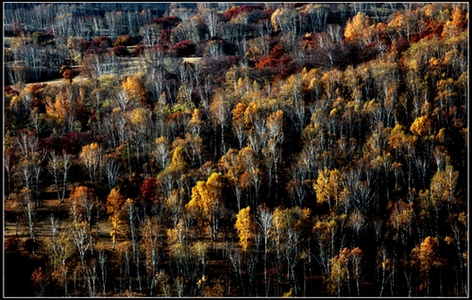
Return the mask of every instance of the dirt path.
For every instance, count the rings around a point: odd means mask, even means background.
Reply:
[[[67,82],[62,78],[58,78],[60,79],[55,79],[47,81],[30,83],[26,84],[25,87],[28,87],[34,84],[42,84],[44,83],[52,85],[61,85]],[[80,83],[84,82],[88,80],[88,78],[80,75],[78,76],[77,76],[73,79],[73,83]]]
[[[25,87],[28,87],[34,84],[40,84],[44,83],[52,85],[61,85],[67,82],[62,78],[57,78],[59,79],[54,79],[52,80],[39,82],[29,83],[26,84]],[[202,57],[186,57],[181,59],[184,61],[189,63],[196,64],[202,63],[201,62]],[[89,80],[87,77],[81,75],[79,75],[75,77],[74,76],[73,83],[82,83]],[[130,57],[131,60],[137,62],[142,62],[142,58],[136,58]],[[138,73],[136,72],[138,71],[134,72],[132,73]]]

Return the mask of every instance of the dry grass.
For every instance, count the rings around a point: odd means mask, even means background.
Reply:
[[[201,59],[203,58],[200,57],[187,57],[182,59],[184,60],[182,61],[194,64],[198,64],[201,63]]]

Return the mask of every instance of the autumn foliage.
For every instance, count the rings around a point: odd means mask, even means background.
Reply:
[[[194,297],[206,296],[231,297],[372,297],[467,297],[468,245],[468,5],[464,3],[229,3],[134,3],[5,4],[4,125],[4,239],[6,296],[85,297],[139,296]]]

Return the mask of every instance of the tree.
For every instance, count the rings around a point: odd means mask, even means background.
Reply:
[[[83,146],[79,157],[82,162],[86,168],[89,176],[90,181],[95,184],[98,183],[98,178],[102,161],[103,154],[103,150],[102,146],[99,146],[97,142],[87,145]]]
[[[329,14],[329,9],[326,5],[318,4],[307,4],[303,7],[301,18],[304,26],[308,27],[308,31],[315,32],[322,32],[326,25],[327,18]]]
[[[205,224],[208,224],[210,229],[210,235],[213,241],[217,241],[218,231],[218,221],[220,213],[222,209],[219,205],[222,205],[221,200],[223,189],[225,185],[224,178],[221,173],[212,173],[206,181],[198,181],[196,186],[192,187],[191,201],[185,206],[194,216]]]
[[[267,276],[267,256],[269,236],[273,222],[272,223],[273,217],[271,210],[264,204],[258,207],[258,216],[256,222],[261,229],[264,237],[264,273],[265,291],[267,297],[269,290],[269,284]]]
[[[341,173],[337,169],[329,170],[325,167],[323,170],[319,170],[318,178],[314,184],[313,182],[313,187],[316,193],[316,198],[318,203],[322,203],[327,202],[329,207],[330,212],[332,209],[332,200],[334,200],[335,206],[337,210],[339,203],[339,195],[342,190],[341,185]]]
[[[146,215],[146,210],[158,201],[157,188],[157,182],[155,178],[151,177],[150,177],[146,179],[145,179],[142,184],[140,188],[142,205],[143,207],[143,215]]]
[[[254,151],[257,155],[259,154],[261,149],[266,145],[267,141],[266,130],[267,132],[266,123],[266,118],[264,109],[253,100],[247,107],[244,113],[244,123],[248,131],[248,138],[251,146]]]
[[[419,206],[423,212],[422,216],[424,217],[423,224],[426,227],[428,223],[432,225],[432,233],[434,237],[441,238],[439,224],[441,223],[440,219],[441,213],[444,209],[451,211],[456,198],[455,193],[458,175],[458,171],[454,171],[454,168],[449,164],[445,169],[437,171],[431,180],[430,186],[430,190],[423,191],[419,196]],[[429,219],[429,222],[425,221]]]
[[[361,43],[368,44],[372,41],[372,29],[370,23],[370,18],[364,14],[359,11],[353,18],[348,20],[346,26],[344,34],[345,37],[348,41]]]
[[[31,190],[25,187],[20,192],[18,201],[20,201],[20,204],[27,220],[28,225],[29,229],[29,235],[30,241],[34,244],[36,244],[36,237],[34,229],[34,224],[37,219],[38,215],[38,210],[37,206],[33,200]],[[34,255],[34,249],[37,245],[33,245],[32,251]]]
[[[10,147],[4,150],[4,167],[6,175],[5,178],[5,191],[6,199],[10,199],[11,197],[11,193],[13,189],[12,184],[12,180],[14,173],[15,175],[16,168],[15,166],[18,159],[15,154],[14,151],[13,147]]]
[[[217,36],[218,31],[218,19],[217,10],[211,8],[207,8],[202,11],[204,24],[206,25],[209,31],[209,37],[211,38]]]
[[[110,234],[112,238],[112,250],[114,250],[116,246],[116,239],[118,234],[121,227],[122,219],[123,209],[126,199],[125,197],[121,195],[118,188],[113,188],[110,192],[107,198],[106,208],[107,212],[110,216],[109,218],[112,224],[112,228]]]
[[[226,172],[225,176],[228,180],[233,190],[236,197],[236,202],[238,211],[241,210],[242,193],[243,189],[240,184],[240,178],[244,171],[243,167],[240,160],[239,152],[231,147],[226,154],[221,157],[218,164],[220,168]]]
[[[210,112],[213,117],[214,115],[215,124],[220,125],[221,145],[221,153],[226,153],[226,145],[224,137],[225,137],[225,128],[230,118],[230,113],[229,106],[222,93],[221,92],[217,92],[214,99],[210,105]]]
[[[117,156],[118,155],[111,154],[110,155],[106,155],[104,159],[103,172],[104,172],[107,179],[108,188],[110,189],[114,188],[122,171],[121,169],[121,165]]]
[[[189,133],[185,133],[185,139],[179,138],[176,139],[173,144],[175,146],[181,146],[189,160],[192,167],[200,166],[203,162],[203,153],[204,149],[203,144],[203,138],[198,135],[193,135]]]
[[[246,171],[245,170],[240,179],[240,184],[243,190],[248,190],[249,195],[253,197],[250,198],[253,207],[257,207],[259,203],[260,193],[261,188],[263,183],[263,172],[258,168],[251,168]],[[254,188],[254,193],[249,189]]]
[[[101,283],[102,291],[105,295],[106,291],[107,271],[107,267],[106,262],[107,257],[103,248],[99,249],[98,250],[98,260],[101,272]]]
[[[141,163],[141,153],[145,154],[149,152],[150,149],[146,146],[149,144],[145,142],[151,135],[149,130],[151,121],[151,112],[146,109],[141,107],[137,107],[127,113],[127,119],[129,120],[127,123],[129,129],[131,129],[129,132],[130,141],[134,142],[135,148],[135,155],[137,164],[140,165]]]
[[[70,264],[69,258],[73,257],[75,250],[73,241],[71,236],[68,230],[61,231],[53,246],[53,252],[50,256],[52,261],[53,269],[51,274],[53,279],[57,279],[64,289],[64,295],[68,297],[68,290],[69,280],[68,276],[69,272]]]
[[[74,71],[70,66],[64,65],[63,65],[60,70],[59,72],[63,77],[65,80],[71,84],[72,84],[73,79],[76,75]]]
[[[278,285],[280,284],[282,268],[281,260],[283,253],[287,263],[287,273],[286,277],[290,282],[296,295],[298,293],[299,287],[297,277],[295,272],[295,268],[300,258],[300,248],[308,226],[308,219],[311,213],[310,209],[306,208],[303,209],[297,206],[296,207],[283,209],[279,207],[276,208],[273,213],[273,221],[272,234],[274,235],[275,251],[276,249]]]
[[[90,228],[91,222],[93,206],[95,205],[97,200],[94,189],[86,186],[77,186],[72,190],[69,198],[71,202],[78,203],[82,210],[83,218],[87,223]]]
[[[46,292],[51,279],[50,274],[46,273],[42,270],[42,267],[36,267],[31,276],[31,280],[34,286],[36,295],[40,297],[46,295],[47,293]]]
[[[243,102],[238,102],[232,112],[233,117],[232,118],[232,127],[238,141],[239,148],[240,150],[243,146],[244,141],[246,137],[245,130],[244,117],[244,113],[247,107]]]
[[[274,171],[276,191],[275,197],[278,198],[278,193],[279,175],[278,177],[279,168],[278,168],[282,160],[282,154],[281,147],[284,140],[284,136],[283,127],[284,126],[283,119],[284,114],[282,110],[277,110],[277,111],[269,115],[266,122],[267,132],[269,139],[266,147],[261,150],[266,159],[269,168],[269,189],[270,189],[272,180],[271,171],[273,165]]]
[[[64,202],[68,182],[69,178],[69,171],[71,167],[70,155],[64,151],[62,153],[62,157],[57,155],[55,151],[50,153],[50,158],[49,163],[50,171],[54,178],[55,187],[57,192],[58,199],[61,203]]]
[[[298,19],[298,15],[296,11],[290,4],[287,4],[278,8],[272,13],[271,18],[271,23],[273,27],[275,32],[279,31],[286,32],[290,32],[295,35],[297,27]]]
[[[337,255],[330,260],[330,275],[326,281],[327,287],[329,292],[340,297],[342,289],[347,282],[347,277],[348,271],[345,266],[346,258],[342,253],[339,255]]]
[[[352,228],[355,234],[356,238],[355,242],[354,243],[355,246],[360,246],[361,244],[361,234],[365,229],[365,225],[366,221],[364,216],[362,212],[358,209],[356,208],[350,213],[347,225]]]
[[[360,296],[360,286],[362,278],[361,271],[362,273],[362,259],[364,255],[363,251],[357,247],[353,249],[352,249],[350,253],[349,259],[352,265],[354,278],[356,283],[357,292],[357,296]]]
[[[181,145],[177,145],[173,151],[172,158],[170,163],[165,170],[158,174],[157,178],[157,182],[160,189],[164,192],[165,198],[169,197],[172,190],[183,183],[182,175],[186,172],[188,166],[185,158],[185,154],[184,150]]]
[[[288,192],[291,199],[292,205],[303,206],[307,193],[308,184],[312,182],[309,178],[309,166],[304,160],[303,156],[292,164],[289,172],[291,179],[287,184],[286,188]]]
[[[389,256],[387,248],[384,246],[382,246],[379,251],[377,255],[379,256],[380,260],[379,259],[380,264],[379,268],[383,269],[382,270],[382,280],[381,285],[380,296],[382,296],[385,288],[385,286],[389,279],[392,283],[391,279],[393,274],[393,265],[392,260]],[[387,272],[389,273],[387,276]]]
[[[92,248],[92,239],[90,231],[90,227],[88,225],[85,221],[81,222],[74,221],[70,226],[69,231],[71,235],[71,238],[78,250],[81,263],[82,267],[85,267],[85,255],[88,250]]]
[[[166,138],[162,136],[158,138],[157,138],[154,143],[154,148],[152,152],[152,154],[154,158],[158,165],[159,169],[163,170],[166,169],[170,162],[170,158],[171,158],[169,153],[170,151],[168,142]]]
[[[251,214],[250,213],[250,207],[242,208],[236,216],[236,222],[234,226],[238,233],[241,245],[244,251],[246,251],[251,242],[254,237],[255,227],[255,223]]]
[[[279,185],[279,167],[282,162],[282,151],[281,147],[277,144],[276,139],[270,139],[268,142],[266,147],[261,150],[265,158],[268,169],[269,183],[269,191],[271,190],[272,178],[272,170],[273,168],[273,173],[275,177],[275,199],[278,199]]]
[[[138,216],[137,215],[137,209],[135,203],[132,199],[128,198],[125,203],[123,208],[128,216],[129,226],[130,229],[132,246],[133,256],[136,261],[138,253],[137,250],[137,229],[136,220]]]
[[[315,258],[318,262],[321,268],[322,272],[325,276],[330,276],[331,272],[331,265],[330,261],[336,254],[339,241],[342,240],[342,229],[347,215],[336,215],[332,213],[330,215],[326,215],[316,219],[313,228],[315,243],[316,247]]]
[[[45,148],[40,148],[38,133],[26,130],[21,130],[19,137],[15,140],[19,148],[18,150],[21,156],[20,161],[20,171],[23,175],[24,185],[29,189],[34,190],[33,199],[39,205],[40,185],[40,176],[42,169],[42,162],[47,153]],[[32,185],[32,179],[35,179],[33,187]]]
[[[141,240],[139,244],[144,253],[145,257],[145,267],[147,271],[147,284],[149,291],[150,295],[153,295],[154,293],[157,282],[156,276],[158,272],[160,263],[162,258],[161,253],[161,249],[162,243],[159,235],[161,231],[156,215],[151,218],[146,216],[143,221],[139,226],[138,230],[141,236]]]
[[[461,212],[450,217],[452,220],[450,225],[452,230],[452,237],[446,237],[445,240],[448,244],[454,242],[456,246],[456,252],[457,256],[455,269],[456,279],[456,294],[461,293],[466,290],[465,276],[463,274],[465,273],[464,269],[467,265],[463,262],[466,256],[462,249],[463,249],[463,241],[465,240],[466,216],[466,212]]]
[[[426,296],[430,296],[430,291],[431,283],[430,274],[433,268],[437,268],[441,266],[441,261],[437,253],[438,238],[427,236],[421,244],[416,246],[412,251],[411,254],[414,264],[419,267],[420,275],[423,282]]]

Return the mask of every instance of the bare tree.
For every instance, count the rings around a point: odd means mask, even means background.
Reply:
[[[203,16],[203,21],[209,30],[210,38],[213,37],[217,36],[218,32],[218,17],[217,12],[215,9],[207,8],[208,9],[204,9],[202,13],[204,17]]]
[[[49,163],[50,171],[54,178],[54,182],[58,198],[61,203],[64,202],[67,186],[69,178],[69,172],[71,165],[70,159],[70,155],[63,151],[62,157],[58,156],[54,150],[50,155]]]
[[[91,246],[90,238],[89,235],[90,235],[89,228],[88,224],[85,222],[79,222],[81,223],[74,222],[71,226],[70,230],[71,236],[72,239],[74,243],[78,250],[80,259],[82,265],[84,265],[85,259],[85,255]]]
[[[11,199],[12,185],[12,178],[16,172],[16,168],[15,165],[16,158],[14,155],[12,147],[4,150],[4,167],[6,175],[5,178],[6,182],[5,183],[5,194],[7,199]]]
[[[107,155],[104,160],[105,162],[103,168],[103,170],[107,178],[108,187],[110,190],[114,187],[115,187],[117,181],[121,173],[121,167],[119,161],[117,157],[113,155]]]
[[[22,190],[19,196],[20,197],[19,201],[21,201],[21,206],[25,215],[27,222],[29,230],[29,236],[33,244],[32,250],[34,255],[34,250],[36,241],[36,237],[34,229],[34,224],[37,219],[38,214],[37,207],[35,203],[32,198],[31,190],[26,187],[22,189]]]
[[[272,225],[272,213],[266,205],[261,205],[257,208],[259,213],[256,222],[260,227],[263,233],[264,239],[264,275],[265,293],[267,298],[269,291],[269,281],[267,277],[267,257],[268,245],[269,235]]]
[[[98,183],[98,177],[100,172],[102,161],[104,151],[102,146],[97,143],[92,143],[89,145],[82,146],[82,150],[79,156],[80,160],[85,166],[89,176],[90,181],[93,183]]]
[[[102,291],[104,295],[106,292],[107,271],[107,267],[106,263],[107,259],[104,249],[100,249],[98,252],[98,259],[100,267],[101,273],[101,281]]]

